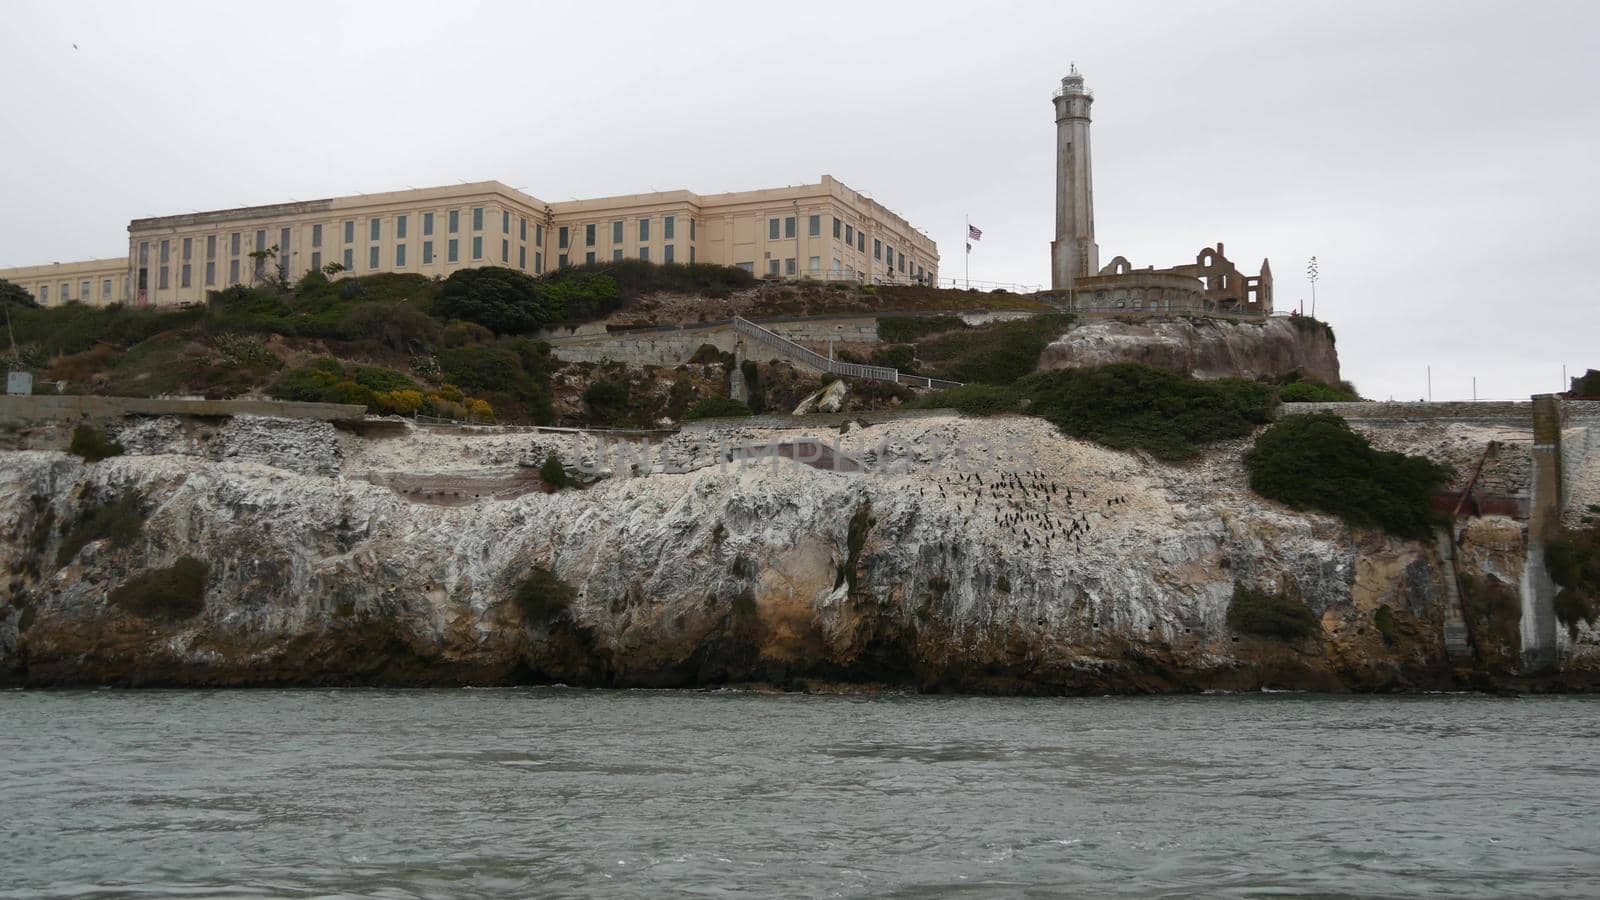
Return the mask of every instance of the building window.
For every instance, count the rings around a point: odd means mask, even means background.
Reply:
[[[769,260],[769,274],[775,276],[780,275],[780,259],[774,258]]]
[[[663,220],[663,239],[670,241],[675,239],[675,216],[665,216]]]
[[[311,270],[316,271],[320,271],[322,267],[322,255],[320,251],[313,251],[311,257]],[[208,262],[208,284],[210,284],[211,264]]]
[[[810,215],[808,218],[808,237],[821,237],[821,215]]]
[[[691,265],[696,263],[696,250],[695,245],[691,244],[689,247],[689,261]]]
[[[693,241],[696,239],[696,222],[698,221],[691,218],[689,221],[690,231],[690,240]]]
[[[569,246],[570,231],[569,226],[561,226],[558,231],[558,249],[567,249]]]
[[[184,288],[188,288],[192,287],[192,277],[191,264],[185,263],[181,266],[180,275],[180,286]],[[85,286],[84,295],[88,293],[86,281]]]
[[[163,265],[159,267],[158,274],[159,279],[158,286],[158,290],[166,290],[170,287],[169,280],[169,270],[167,266]],[[68,292],[67,285],[63,285],[62,296],[63,300],[67,299]]]
[[[139,246],[138,261],[140,266],[146,266],[149,261],[149,241],[142,241]]]
[[[354,242],[355,224],[354,220],[348,220],[344,222],[344,243],[351,244]]]
[[[840,258],[833,258],[831,272],[834,276],[838,276],[842,270],[842,264]]]
[[[217,235],[207,235],[206,259],[213,259],[216,257],[217,243]]]
[[[853,245],[855,241],[854,226],[846,224],[845,227],[845,244],[848,246]]]
[[[542,274],[543,270],[543,257],[541,251],[535,251],[535,274]]]
[[[402,243],[395,246],[395,266],[399,268],[407,266],[407,245]]]
[[[434,262],[433,243],[431,240],[426,240],[422,242],[422,264],[425,266],[430,265]]]
[[[396,239],[405,239],[407,236],[407,215],[397,215],[395,223],[395,235]]]
[[[899,271],[903,274],[908,270],[906,265],[907,261],[905,256],[902,253],[897,260]]]
[[[455,263],[459,261],[459,243],[458,239],[449,239],[447,243],[447,263]]]
[[[510,215],[508,210],[502,212],[502,233],[508,235],[510,232]]]
[[[380,248],[376,246],[369,247],[369,269],[374,270],[378,269],[380,265]]]
[[[752,274],[754,273],[754,261],[736,262],[736,267]]]
[[[448,233],[455,234],[459,232],[459,210],[450,210],[448,214]]]
[[[483,230],[484,214],[484,208],[477,207],[472,209],[472,226],[474,231],[479,231]]]
[[[675,262],[675,244],[667,244],[664,248],[664,257],[663,262],[670,264]]]
[[[319,223],[312,226],[312,235],[311,244],[313,248],[320,248],[322,245],[323,226]]]
[[[638,238],[640,242],[645,242],[650,240],[650,227],[651,221],[649,217],[639,218]],[[647,257],[641,256],[642,259]]]
[[[170,242],[164,239],[160,241],[159,248],[160,248],[159,259],[160,263],[164,265],[168,263],[170,258]]]
[[[110,299],[112,295],[112,285],[113,283],[111,279],[105,279],[102,284],[102,299]]]
[[[536,223],[535,232],[535,243],[542,247],[545,240],[545,226],[541,223]],[[538,255],[536,252],[536,262]]]
[[[472,240],[472,256],[473,260],[481,260],[483,257],[483,239],[481,235],[475,235]]]
[[[519,217],[519,241],[527,241],[527,221],[525,217]]]
[[[343,251],[343,256],[341,264],[344,271],[354,271],[354,262],[353,249],[346,247]]]
[[[47,305],[49,301],[49,289],[48,285],[41,285],[39,289],[39,300],[42,305]]]
[[[527,252],[525,246],[519,246],[519,259],[518,268],[525,271],[527,267]]]
[[[787,258],[785,261],[785,274],[792,276],[797,274],[797,260],[794,258]]]
[[[647,246],[641,246],[639,249],[639,259],[646,262],[650,262],[650,248]]]
[[[618,247],[613,250],[612,260],[615,262],[622,262],[624,257],[624,252],[622,248]]]
[[[588,224],[584,226],[585,230],[585,246],[592,247],[596,245],[597,226],[594,224]]]
[[[873,251],[874,259],[877,260],[882,258],[882,245],[880,240],[874,238],[873,245]]]
[[[886,246],[885,261],[888,267],[892,270],[895,260],[895,252],[893,246]]]
[[[820,257],[816,256],[811,256],[808,260],[808,272],[812,274],[816,274],[820,272],[821,268],[821,264]]]
[[[796,218],[792,216],[785,218],[784,223],[785,231],[784,235],[786,239],[791,239],[796,237]]]
[[[596,263],[596,253],[593,251],[587,251],[586,253],[585,260],[586,264],[592,265]]]
[[[241,249],[241,233],[236,232],[231,234],[230,239],[230,251],[232,256],[239,256]]]
[[[558,256],[558,268],[564,269],[568,267],[568,255],[564,253]]]
[[[381,219],[375,217],[370,219],[369,232],[369,240],[378,242],[381,238]]]
[[[769,240],[778,240],[780,237],[780,220],[777,218],[771,218],[769,221]]]
[[[836,217],[833,217],[833,237],[836,241],[841,238],[843,222]]]
[[[502,263],[509,263],[509,240],[503,238],[502,243],[502,248],[501,259]]]
[[[422,214],[422,232],[424,237],[432,236],[434,231],[434,213],[430,212],[426,212]]]
[[[188,261],[192,259],[192,238],[186,237],[182,239],[182,256],[183,260]]]
[[[89,281],[83,281],[80,286],[80,300],[87,301],[92,299],[92,283]],[[186,265],[185,269],[189,268]]]
[[[229,280],[230,285],[238,284],[240,281],[240,262],[237,258],[230,261]]]

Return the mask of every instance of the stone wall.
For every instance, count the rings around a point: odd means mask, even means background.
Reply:
[[[1525,401],[1503,402],[1358,402],[1336,403],[1286,403],[1279,406],[1279,415],[1331,412],[1347,419],[1412,421],[1451,420],[1466,421],[1515,421],[1527,424],[1531,423],[1532,403]]]
[[[112,397],[81,395],[7,395],[0,398],[0,423],[19,424],[50,421],[105,420],[131,416],[165,416],[224,417],[246,415],[328,421],[359,419],[365,415],[365,407],[359,405],[259,400],[216,400]]]

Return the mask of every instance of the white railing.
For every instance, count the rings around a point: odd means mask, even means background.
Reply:
[[[951,381],[901,373],[895,368],[849,363],[831,359],[802,346],[744,318],[736,316],[731,321],[736,331],[797,361],[828,373],[893,382],[910,386],[932,389],[945,389],[963,386],[961,382]]]

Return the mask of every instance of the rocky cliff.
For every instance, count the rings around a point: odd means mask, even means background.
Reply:
[[[978,692],[1082,692],[1281,688],[1354,689],[1444,688],[1454,684],[1442,641],[1443,571],[1432,546],[1353,531],[1327,517],[1295,513],[1252,496],[1244,484],[1238,445],[1219,446],[1201,462],[1177,467],[1063,438],[1047,423],[1027,418],[975,420],[936,415],[828,434],[734,429],[681,435],[649,448],[607,446],[579,436],[513,431],[451,435],[407,429],[361,437],[318,424],[239,418],[221,428],[162,419],[123,430],[129,454],[90,465],[58,451],[31,450],[0,453],[0,563],[8,580],[0,618],[0,684],[433,684],[553,681],[577,684],[679,686],[743,682],[865,682]],[[1235,584],[1300,596],[1319,619],[1319,635],[1293,644],[1233,634],[1225,618]],[[202,607],[162,612],[112,602],[116,589],[187,556],[206,563]],[[60,550],[91,508],[136,492],[145,513],[136,536]],[[519,584],[541,566],[573,588],[570,604],[536,617],[514,600]],[[551,452],[597,480],[583,490],[544,493],[531,470]],[[840,458],[865,472],[807,464]],[[1374,627],[1381,606],[1391,623]]]
[[[1196,318],[1150,319],[1090,319],[1080,323],[1048,346],[1040,360],[1040,369],[1073,368],[1132,362],[1208,378],[1231,377],[1274,380],[1292,374],[1334,385],[1340,381],[1339,363],[1331,330],[1314,320],[1280,317],[1259,321],[1238,321]]]

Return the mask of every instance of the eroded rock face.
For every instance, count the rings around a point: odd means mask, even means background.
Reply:
[[[1169,466],[1064,438],[1039,419],[930,417],[813,436],[808,431],[679,435],[657,449],[672,465],[641,478],[613,477],[582,491],[494,494],[494,480],[514,481],[553,450],[572,467],[612,458],[607,449],[564,435],[522,433],[366,438],[286,423],[273,440],[221,441],[221,446],[258,448],[233,455],[179,433],[145,435],[145,452],[88,465],[57,451],[0,453],[0,564],[10,582],[0,614],[0,682],[19,684],[493,683],[535,680],[614,685],[669,685],[814,679],[915,685],[927,689],[1017,693],[1252,689],[1264,686],[1333,689],[1433,688],[1451,685],[1441,639],[1441,567],[1429,545],[1352,532],[1333,519],[1290,512],[1249,493],[1232,444],[1187,467]],[[203,613],[182,622],[137,617],[108,602],[113,588],[188,555],[210,564]],[[1235,582],[1298,594],[1321,619],[1322,637],[1294,644],[1233,635],[1225,616]],[[132,489],[144,496],[149,520],[130,546],[95,541],[57,565],[62,536],[88,504]],[[840,474],[769,457],[742,467],[723,465],[725,444],[755,437],[764,442],[816,437],[874,468],[870,475]],[[533,566],[547,566],[577,591],[569,612],[547,624],[529,624],[511,596]],[[453,505],[419,502],[374,477],[402,471],[422,479],[471,479],[485,494]],[[1372,625],[1377,607],[1390,607],[1403,640],[1387,643]]]
[[[1285,316],[1258,322],[1206,319],[1126,320],[1098,319],[1081,322],[1046,348],[1041,357],[1040,370],[1087,367],[1132,362],[1207,378],[1236,377],[1251,379],[1276,379],[1293,373],[1334,385],[1340,380],[1338,357],[1331,335],[1324,327],[1307,320],[1298,323]]]

